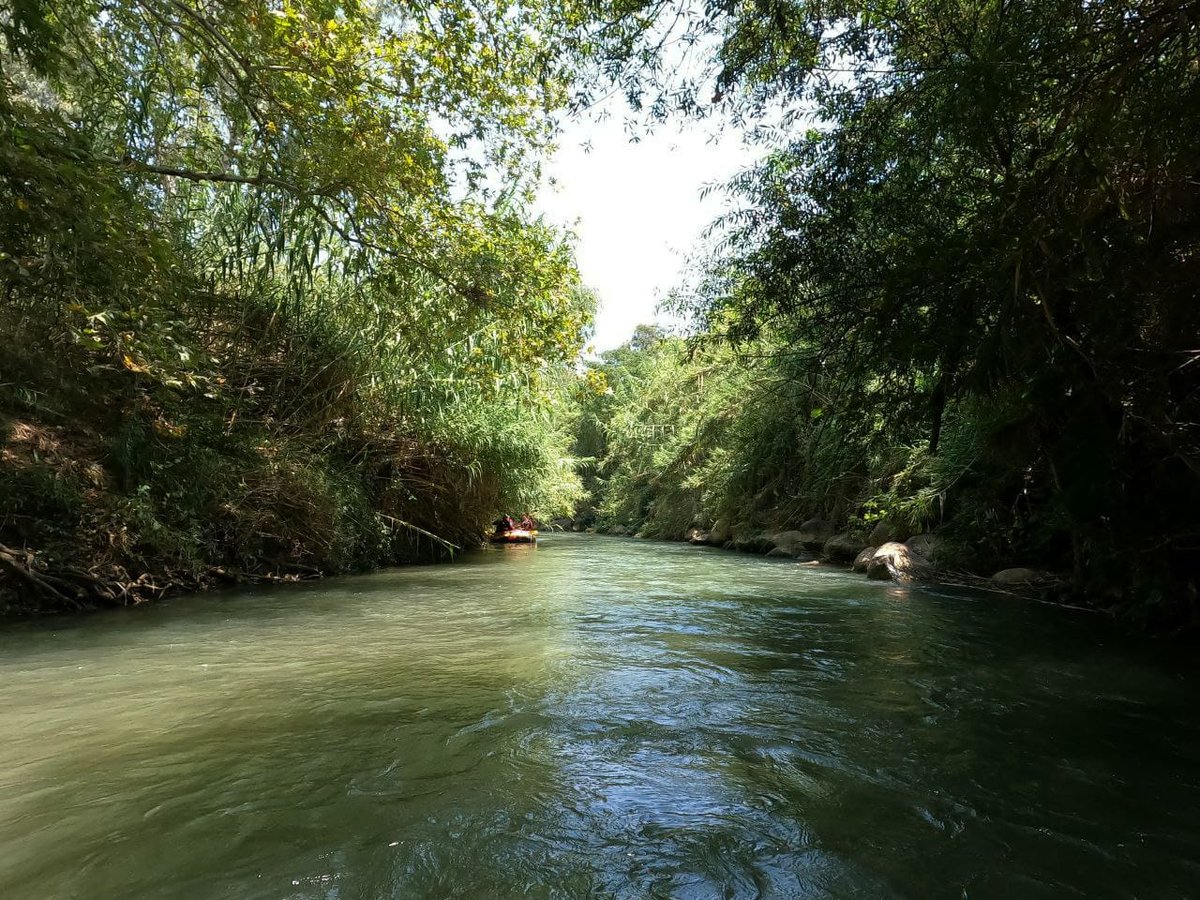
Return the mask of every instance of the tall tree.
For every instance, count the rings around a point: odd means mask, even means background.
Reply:
[[[766,331],[785,335],[785,351],[804,371],[827,373],[842,382],[841,406],[884,418],[902,441],[919,431],[936,452],[948,408],[977,397],[1004,411],[989,446],[1008,474],[979,515],[1022,518],[1023,541],[1051,558],[1062,551],[1081,584],[1138,583],[1142,600],[1174,609],[1196,608],[1195,533],[1189,512],[1200,500],[1200,308],[1196,296],[1200,219],[1200,68],[1200,4],[1186,0],[1011,2],[1007,0],[921,0],[903,3],[772,0],[747,4],[709,4],[692,32],[706,30],[718,48],[708,72],[716,98],[775,139],[775,152],[734,185],[747,203],[729,222],[725,243],[693,308],[708,328],[741,342]],[[651,104],[672,94],[662,79],[646,90]]]

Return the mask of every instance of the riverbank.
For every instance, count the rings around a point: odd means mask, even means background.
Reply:
[[[442,559],[483,529],[484,512],[452,521],[437,503],[437,491],[422,492],[426,514],[394,499],[397,476],[384,477],[388,468],[415,476],[439,449],[408,441],[400,445],[363,434],[330,435],[324,447],[314,447],[309,435],[282,433],[250,425],[228,428],[224,417],[202,407],[165,409],[109,394],[104,408],[53,417],[24,410],[0,409],[0,615],[19,616],[135,604],[223,584],[291,582],[391,565]]]
[[[836,566],[863,576],[865,580],[886,581],[909,585],[930,585],[958,587],[1112,615],[1115,610],[1094,604],[1081,603],[1071,590],[1069,580],[1061,574],[1024,566],[1009,566],[986,576],[955,565],[947,559],[946,545],[940,536],[927,533],[908,535],[891,524],[879,523],[865,536],[848,531],[836,532],[827,521],[812,519],[793,529],[773,531],[731,527],[720,521],[709,530],[693,527],[675,541],[765,557],[794,559],[811,563]],[[556,523],[562,530],[667,541],[672,538],[652,538],[619,525],[599,530],[561,518]]]
[[[496,52],[510,38],[524,47],[541,28],[499,15],[469,36],[417,15],[396,23],[372,5],[350,5],[332,16],[298,8],[274,17],[245,4],[179,4],[179,17],[147,14],[143,6],[33,3],[6,17],[0,38],[6,64],[0,76],[0,335],[0,613],[40,613],[129,604],[222,582],[292,580],[441,557],[477,539],[498,509],[568,510],[576,499],[578,478],[560,464],[570,438],[549,416],[584,344],[595,303],[576,270],[571,237],[543,221],[523,187],[539,180],[547,135],[567,95],[553,79],[531,80],[518,53]],[[485,183],[511,187],[507,201],[494,204]],[[163,49],[153,59],[128,47]]]

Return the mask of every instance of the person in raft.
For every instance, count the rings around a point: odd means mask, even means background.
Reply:
[[[496,534],[503,534],[513,530],[517,525],[511,516],[505,515],[493,522]]]
[[[523,530],[529,531],[533,531],[535,527],[534,522],[527,512],[523,514],[518,527]]]

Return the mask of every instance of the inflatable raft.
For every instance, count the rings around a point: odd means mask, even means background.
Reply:
[[[538,532],[535,530],[514,529],[503,532],[494,533],[490,538],[490,542],[494,544],[531,544],[536,543]]]

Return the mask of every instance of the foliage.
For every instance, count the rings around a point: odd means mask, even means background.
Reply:
[[[569,435],[548,414],[589,327],[593,300],[580,284],[569,243],[525,211],[570,73],[556,34],[579,23],[552,5],[331,3],[320,0],[232,3],[203,0],[24,0],[0,12],[0,275],[5,289],[0,324],[15,344],[0,370],[0,416],[11,426],[0,463],[0,543],[98,572],[156,573],[159,582],[201,583],[216,569],[256,573],[339,571],[427,556],[472,543],[498,508],[550,514],[570,507],[580,485],[563,463]],[[58,527],[52,536],[36,529],[16,493],[48,455],[56,478],[82,499],[65,507],[47,490],[30,500]]]
[[[626,524],[651,536],[676,537],[692,526],[709,527],[718,519],[754,527],[785,527],[824,511],[844,519],[855,516],[871,478],[864,461],[877,435],[873,429],[859,428],[826,406],[824,385],[806,383],[786,366],[786,357],[772,352],[752,361],[723,344],[698,345],[676,337],[661,336],[652,342],[637,339],[605,355],[593,368],[608,387],[604,393],[586,397],[576,452],[600,458],[589,486],[598,504],[599,525]]]
[[[1200,373],[1195,338],[1200,329],[1195,293],[1200,188],[1196,179],[1200,73],[1195,64],[1200,5],[1172,0],[1114,3],[861,0],[838,4],[787,0],[763,4],[708,5],[708,16],[687,26],[718,46],[707,70],[718,104],[783,127],[755,132],[771,139],[772,152],[732,184],[745,206],[720,224],[718,250],[685,308],[711,338],[725,340],[749,356],[771,354],[803,383],[827,385],[826,401],[869,465],[882,435],[882,447],[909,448],[905,490],[884,489],[880,497],[926,516],[943,478],[958,526],[1010,538],[1004,556],[1067,570],[1080,591],[1097,598],[1118,590],[1125,605],[1160,621],[1184,621],[1198,609],[1192,512],[1200,498]],[[952,428],[976,428],[970,466],[944,463]],[[670,78],[653,79],[645,94],[670,102]]]

